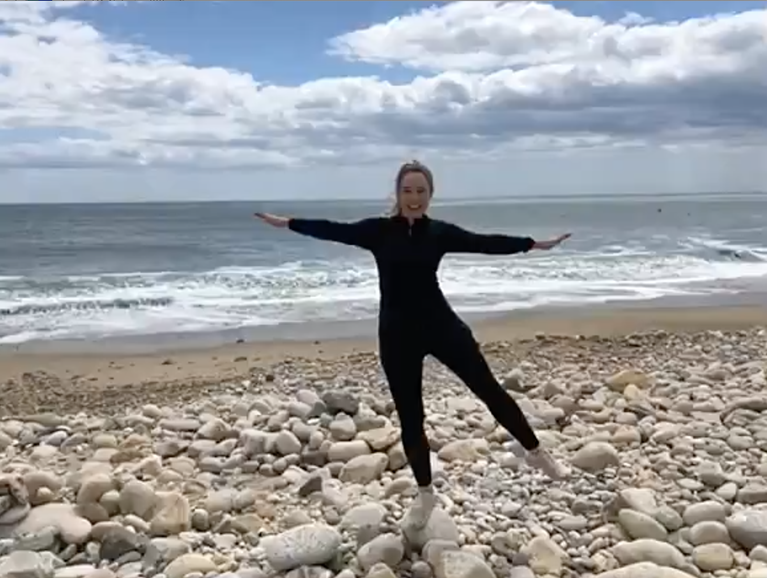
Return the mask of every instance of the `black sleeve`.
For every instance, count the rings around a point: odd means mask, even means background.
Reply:
[[[443,249],[445,253],[466,253],[496,255],[508,255],[529,252],[536,242],[531,237],[521,237],[498,234],[479,234],[468,231],[456,225],[445,223],[442,238]]]
[[[335,242],[371,250],[375,245],[380,234],[379,219],[375,218],[369,218],[354,222],[339,222],[321,219],[305,219],[291,218],[289,222],[290,230],[316,239]]]

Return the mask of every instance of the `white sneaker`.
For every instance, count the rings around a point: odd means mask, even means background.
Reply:
[[[542,471],[550,478],[554,480],[561,480],[570,476],[571,470],[567,467],[559,462],[543,447],[540,446],[534,450],[527,452],[526,456],[526,460],[529,465]]]
[[[410,507],[408,514],[409,520],[415,529],[421,529],[426,526],[433,511],[437,504],[438,499],[432,487],[431,486],[423,488],[419,488],[418,494],[414,499]]]

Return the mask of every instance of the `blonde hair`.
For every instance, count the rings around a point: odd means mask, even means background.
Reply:
[[[432,171],[424,164],[414,159],[401,165],[396,175],[393,204],[388,213],[389,216],[395,216],[400,213],[399,200],[399,195],[405,176],[411,173],[419,173],[423,175],[426,180],[430,190],[430,194],[434,194],[434,180]]]

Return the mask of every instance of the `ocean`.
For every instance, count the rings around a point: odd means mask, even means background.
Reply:
[[[349,220],[383,213],[385,205],[374,202],[230,202],[167,204],[0,205],[0,344],[19,344],[41,340],[98,340],[109,338],[173,335],[189,336],[226,331],[244,335],[249,331],[374,319],[377,311],[377,280],[373,259],[361,250],[314,240],[262,225],[250,216],[256,210],[296,216]],[[662,298],[720,299],[746,293],[759,294],[767,287],[767,195],[711,195],[566,198],[437,201],[430,214],[478,231],[501,232],[547,238],[569,231],[574,237],[558,250],[508,257],[460,255],[446,257],[441,272],[442,287],[457,311],[472,316],[538,308],[619,302],[648,302]]]

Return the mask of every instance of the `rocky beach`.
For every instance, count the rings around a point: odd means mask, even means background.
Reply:
[[[492,419],[484,406],[444,368],[429,360],[424,373],[427,421],[440,504],[424,530],[413,528],[405,514],[416,489],[399,441],[398,423],[374,351],[288,352],[281,356],[238,355],[218,380],[207,376],[126,381],[63,372],[6,364],[0,387],[0,576],[11,578],[257,578],[276,575],[294,578],[394,578],[588,577],[611,578],[767,577],[767,329],[745,326],[741,328],[608,331],[579,335],[544,332],[524,337],[483,339],[491,367],[533,422],[545,447],[574,470],[571,479],[555,483],[526,465],[519,447]],[[156,365],[170,372],[183,358],[169,354]]]

